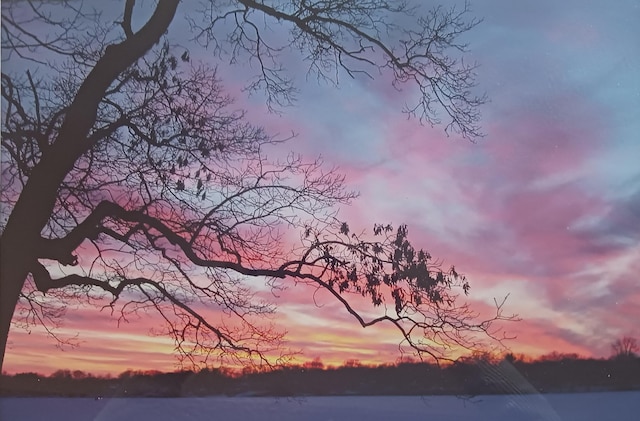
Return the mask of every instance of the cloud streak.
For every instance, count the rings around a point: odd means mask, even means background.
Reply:
[[[379,82],[346,79],[338,90],[310,83],[302,89],[298,105],[280,116],[264,114],[264,108],[253,100],[246,103],[250,115],[272,132],[286,137],[293,130],[300,136],[273,154],[293,150],[311,158],[322,154],[328,163],[338,165],[361,198],[338,214],[357,230],[370,229],[375,222],[408,223],[412,240],[448,265],[453,264],[470,278],[472,304],[485,311],[494,299],[510,294],[506,307],[524,320],[504,327],[518,338],[506,343],[515,351],[538,356],[552,351],[573,352],[586,356],[609,356],[609,342],[623,335],[639,337],[640,299],[636,280],[640,269],[640,143],[636,140],[640,129],[640,81],[637,18],[640,14],[636,1],[622,1],[612,4],[572,1],[507,4],[495,0],[475,3],[474,11],[485,20],[470,36],[472,58],[480,63],[478,91],[486,91],[492,100],[484,109],[485,139],[476,144],[446,137],[440,128],[423,127],[399,113],[403,103],[410,100],[410,91],[378,90]],[[131,368],[172,369],[171,343],[145,335],[154,322],[150,319],[114,328],[114,321],[95,311],[77,310],[67,320],[67,332],[80,332],[81,348],[54,354],[53,344],[40,332],[12,332],[6,362],[9,371],[52,371],[56,368],[76,368],[97,373]],[[285,291],[277,302],[281,310],[276,319],[288,332],[289,347],[302,351],[301,360],[318,357],[333,365],[355,357],[365,362],[393,362],[398,356],[398,334],[388,325],[363,330],[334,302],[300,286]],[[242,83],[242,72],[225,74],[220,68],[221,76],[235,86]]]

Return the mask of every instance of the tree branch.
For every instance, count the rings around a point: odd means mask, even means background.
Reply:
[[[131,25],[133,9],[135,4],[135,0],[127,0],[125,4],[125,8],[124,13],[123,20],[121,24],[127,38],[131,38],[134,35],[132,29]]]

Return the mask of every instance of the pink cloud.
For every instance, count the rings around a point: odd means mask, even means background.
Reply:
[[[518,339],[508,344],[517,352],[543,354],[553,350],[606,357],[609,339],[625,334],[640,335],[633,322],[639,318],[640,296],[637,291],[638,255],[635,207],[604,192],[601,169],[592,166],[615,139],[614,104],[597,103],[598,94],[569,84],[570,75],[581,72],[582,61],[567,67],[568,58],[545,54],[554,44],[591,46],[602,39],[602,28],[592,28],[584,15],[566,22],[574,7],[566,4],[552,17],[546,5],[508,6],[486,3],[489,31],[478,34],[481,80],[494,102],[485,107],[487,138],[475,145],[446,138],[440,128],[422,127],[399,112],[404,102],[410,100],[410,92],[393,90],[384,76],[374,82],[345,80],[339,91],[310,84],[298,108],[285,109],[285,115],[266,114],[260,98],[237,104],[249,108],[249,117],[284,138],[293,130],[301,134],[295,141],[267,150],[273,158],[293,150],[311,159],[321,154],[344,171],[350,186],[361,191],[363,196],[338,214],[359,229],[371,229],[373,222],[409,223],[412,241],[467,274],[472,284],[471,298],[482,297],[488,300],[473,305],[484,312],[491,309],[490,293],[512,293],[506,309],[522,315],[524,321],[507,325],[508,333],[517,333]],[[53,344],[37,329],[30,335],[18,330],[13,332],[6,366],[15,371],[76,367],[95,372],[134,368],[165,369],[174,365],[171,344],[149,342],[148,331],[158,320],[145,317],[120,326],[103,312],[81,308],[69,312],[64,332],[90,337],[79,349],[55,354]],[[397,332],[388,325],[362,330],[335,300],[317,294],[309,287],[294,287],[286,291],[276,300],[283,311],[274,319],[289,331],[290,346],[304,350],[303,358],[319,357],[336,364],[355,356],[366,361],[395,359]],[[224,79],[227,90],[239,95],[245,76],[240,66]],[[288,67],[296,74],[302,69],[300,61],[292,61]],[[286,241],[297,241],[296,232],[286,235]],[[533,31],[534,24],[542,27],[543,34]],[[367,312],[368,302],[356,302]],[[609,85],[599,81],[599,91]]]

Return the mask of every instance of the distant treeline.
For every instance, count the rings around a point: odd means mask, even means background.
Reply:
[[[353,361],[337,368],[327,368],[318,360],[297,366],[289,366],[267,371],[246,370],[239,372],[222,369],[205,369],[197,372],[183,371],[170,373],[127,371],[116,377],[98,377],[79,371],[61,370],[49,376],[30,373],[3,375],[0,379],[0,394],[6,396],[67,396],[90,397],[151,396],[169,397],[222,395],[237,396],[382,395],[476,395],[483,394],[609,391],[640,389],[640,358],[583,359],[574,355],[554,354],[535,360],[527,360],[508,355],[498,360],[483,356],[461,359],[451,364],[439,366],[420,362],[405,362],[393,365],[365,366]]]

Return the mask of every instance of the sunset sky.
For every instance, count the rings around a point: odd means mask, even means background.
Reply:
[[[327,164],[337,166],[347,177],[348,186],[361,193],[351,206],[341,208],[338,215],[360,229],[371,229],[374,222],[408,223],[411,241],[466,274],[471,284],[470,302],[480,310],[509,295],[505,309],[523,320],[503,325],[508,334],[518,337],[505,343],[515,352],[536,356],[554,351],[599,357],[610,356],[610,342],[625,335],[640,338],[640,88],[640,4],[637,0],[601,1],[527,1],[485,0],[471,2],[472,14],[485,20],[464,38],[469,41],[469,60],[478,61],[478,93],[486,92],[491,101],[482,108],[485,137],[474,143],[445,134],[442,126],[427,127],[401,113],[402,106],[413,97],[411,90],[395,91],[382,74],[376,80],[341,77],[338,89],[306,78],[301,62],[284,63],[286,69],[300,70],[299,85],[301,92],[296,107],[283,109],[280,115],[268,114],[260,96],[238,98],[254,121],[264,125],[270,133],[299,134],[285,147],[311,159],[321,154]],[[11,331],[4,369],[9,372],[35,371],[48,374],[58,369],[79,369],[97,374],[118,373],[127,369],[172,370],[177,367],[170,338],[149,336],[149,329],[161,321],[152,317],[120,324],[106,312],[93,309],[71,309],[58,331],[64,337],[76,336],[80,346],[62,350],[38,328]],[[389,325],[363,329],[329,297],[294,285],[274,299],[280,309],[273,321],[288,332],[288,346],[301,352],[299,362],[319,357],[329,365],[352,359],[373,363],[396,362],[400,335]],[[231,90],[243,84],[244,69],[220,67],[222,78]],[[178,33],[185,23],[176,21],[170,30]],[[11,72],[12,63],[5,61],[2,72]],[[207,53],[194,51],[194,56],[205,61]]]

